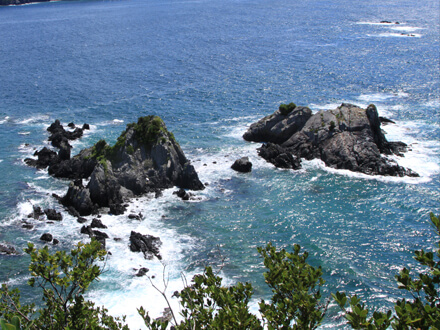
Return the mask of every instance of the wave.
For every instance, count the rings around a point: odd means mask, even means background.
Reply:
[[[405,33],[394,33],[389,32],[389,33],[372,34],[368,34],[369,37],[396,37],[403,38],[412,37],[421,38],[422,36],[421,34]]]
[[[50,119],[49,115],[38,114],[29,118],[23,119],[19,119],[14,122],[17,124],[25,125],[34,124],[42,124],[42,123],[46,124],[49,120]]]
[[[4,124],[8,122],[9,120],[10,122],[10,117],[8,116],[6,116],[2,119],[0,119],[0,124]]]

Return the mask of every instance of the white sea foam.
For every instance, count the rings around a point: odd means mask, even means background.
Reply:
[[[417,27],[408,26],[400,25],[396,25],[390,28],[392,29],[392,30],[408,32],[413,32],[421,29],[423,28]]]
[[[10,119],[10,117],[8,116],[6,116],[2,119],[0,119],[0,124],[3,124],[9,121]]]
[[[371,103],[372,102],[382,102],[390,99],[397,98],[403,98],[408,97],[408,94],[402,91],[398,91],[400,92],[392,93],[382,93],[362,94],[356,98],[358,99],[357,100]]]
[[[49,119],[49,115],[41,114],[37,115],[36,115],[29,118],[18,120],[17,119],[17,124],[27,125],[32,124],[37,124],[35,123],[42,124],[46,124]]]
[[[423,35],[419,34],[411,33],[396,33],[386,32],[388,33],[372,34],[368,34],[369,37],[392,37],[405,38],[412,37],[419,38]]]

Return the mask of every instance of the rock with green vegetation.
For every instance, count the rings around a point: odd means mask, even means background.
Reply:
[[[339,169],[346,169],[371,175],[410,176],[418,176],[418,174],[397,164],[383,156],[393,155],[401,156],[406,150],[406,144],[399,142],[388,142],[380,126],[381,122],[376,107],[371,105],[364,109],[354,105],[344,103],[334,110],[320,111],[312,115],[309,109],[303,111],[304,115],[300,116],[301,120],[289,122],[289,118],[295,118],[297,113],[301,108],[297,107],[285,117],[278,110],[272,115],[264,118],[256,123],[252,124],[244,136],[244,140],[259,142],[276,143],[283,149],[282,153],[295,155],[298,159],[303,158],[310,160],[317,158],[325,162],[327,166]],[[276,165],[276,160],[264,158]]]
[[[199,190],[204,188],[194,168],[184,154],[172,133],[168,131],[162,119],[157,116],[140,117],[137,123],[128,124],[126,129],[119,137],[113,146],[108,145],[105,140],[100,140],[92,147],[83,151],[72,159],[63,163],[67,164],[59,168],[82,168],[81,163],[87,165],[94,164],[92,171],[67,171],[69,178],[85,178],[90,176],[89,182],[85,188],[78,184],[71,184],[67,193],[62,199],[62,203],[67,206],[72,206],[82,215],[87,215],[102,207],[110,207],[112,213],[119,214],[124,212],[123,203],[132,197],[176,186],[184,189]]]

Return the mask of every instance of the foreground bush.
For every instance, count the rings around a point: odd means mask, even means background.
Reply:
[[[177,329],[315,329],[320,326],[326,313],[329,301],[322,299],[320,289],[324,282],[321,267],[315,268],[307,263],[308,252],[300,254],[300,245],[295,245],[292,253],[282,249],[278,251],[270,242],[265,248],[257,248],[267,269],[264,275],[265,281],[274,294],[269,302],[261,300],[259,304],[261,319],[249,311],[249,304],[254,290],[250,283],[240,283],[227,287],[222,284],[222,278],[213,272],[212,267],[207,267],[203,273],[194,277],[191,284],[186,286],[180,293],[181,318],[179,322],[171,308],[169,318],[152,319],[142,307],[138,310],[148,329],[166,329],[171,325]],[[0,290],[0,326],[2,330],[31,329],[129,329],[121,320],[108,315],[105,308],[95,307],[94,303],[85,300],[83,295],[91,283],[102,274],[102,269],[95,263],[104,260],[106,253],[98,242],[94,241],[88,244],[79,243],[68,255],[64,250],[50,254],[48,247],[37,250],[31,243],[25,251],[31,256],[29,285],[42,288],[42,308],[37,311],[34,304],[21,305],[19,291],[10,289],[4,284]],[[415,251],[415,259],[426,269],[414,279],[407,268],[402,269],[396,277],[399,288],[408,292],[413,299],[401,299],[396,301],[393,311],[370,313],[358,296],[349,297],[344,293],[331,294],[342,310],[348,325],[355,329],[440,329],[440,240],[435,252]],[[440,219],[431,213],[431,219],[437,234],[440,238]],[[160,292],[168,303],[165,290]]]
[[[32,259],[29,268],[32,277],[27,283],[33,287],[41,288],[42,309],[36,310],[35,304],[27,305],[20,305],[20,292],[16,289],[11,291],[4,283],[0,290],[0,317],[10,320],[9,326],[4,324],[9,323],[3,320],[2,328],[11,329],[17,328],[13,324],[14,317],[18,317],[22,328],[27,329],[128,329],[120,320],[108,315],[106,308],[96,307],[93,302],[84,300],[83,295],[93,281],[97,280],[103,270],[95,263],[104,260],[107,252],[102,249],[100,243],[94,240],[88,244],[79,243],[68,255],[65,251],[58,251],[52,254],[47,246],[37,251],[32,243],[24,251],[29,254]]]

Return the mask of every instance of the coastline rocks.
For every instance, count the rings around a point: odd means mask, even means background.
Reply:
[[[198,190],[205,189],[194,168],[186,158],[174,137],[167,129],[163,121],[157,116],[140,117],[138,122],[127,125],[126,129],[121,135],[114,146],[110,146],[103,140],[98,141],[93,147],[84,150],[70,160],[66,160],[49,168],[49,172],[57,176],[72,178],[85,178],[90,177],[90,181],[85,187],[77,181],[70,184],[68,192],[62,199],[62,204],[67,207],[72,206],[83,216],[91,214],[101,207],[109,207],[112,214],[123,214],[126,209],[124,203],[135,196],[151,192],[156,193],[160,190],[177,186],[183,189]]]
[[[44,233],[40,238],[40,240],[47,242],[51,242],[53,240],[53,236],[49,233]]]
[[[47,220],[62,221],[63,219],[62,214],[53,209],[45,209],[44,212],[46,214]]]
[[[258,155],[274,165],[279,168],[288,169],[292,169],[296,170],[301,168],[301,164],[298,158],[293,156],[291,151],[287,148],[284,148],[279,145],[272,143],[265,143],[261,147],[257,149]]]
[[[0,244],[0,254],[13,255],[17,255],[17,251],[16,250],[13,246],[2,244]]]
[[[302,129],[302,128],[312,115],[312,113],[310,109],[306,107],[301,107],[297,106],[289,113],[287,115],[282,113],[281,109],[277,110],[274,114],[267,116],[250,126],[248,130],[244,133],[243,137],[246,141],[261,142],[270,142],[280,144],[284,142],[292,136],[296,132]]]
[[[279,167],[283,167],[288,154],[294,155],[297,159],[302,158],[309,160],[317,158],[322,160],[327,166],[339,169],[346,169],[371,175],[412,176],[419,175],[398,165],[380,154],[389,155],[395,154],[401,156],[406,149],[406,145],[401,142],[388,142],[385,137],[380,126],[381,122],[375,105],[370,105],[365,110],[354,105],[344,103],[334,110],[320,111],[310,116],[303,126],[294,123],[294,130],[287,125],[282,125],[283,129],[277,130],[272,129],[284,120],[279,120],[281,115],[280,110],[276,111],[274,115],[266,117],[251,126],[244,136],[244,139],[259,142],[274,142],[278,147],[268,143],[258,150],[261,156]],[[280,131],[283,137],[278,139],[273,135]],[[292,116],[296,112],[297,106],[287,117]],[[312,113],[303,108],[300,109],[306,114]],[[274,160],[279,157],[280,163],[276,164]],[[284,132],[289,132],[290,136],[286,138],[288,134]]]
[[[143,252],[145,259],[152,259],[155,255],[160,261],[162,258],[160,254],[159,248],[162,244],[160,238],[149,235],[143,235],[137,232],[132,231],[130,235],[130,243],[129,247],[132,252]]]
[[[24,160],[27,165],[35,167],[39,169],[43,169],[53,164],[57,163],[59,159],[58,155],[55,151],[51,150],[46,147],[45,147],[39,151],[34,152],[34,156],[37,156],[37,159],[29,158],[27,158]]]
[[[252,168],[252,163],[250,162],[248,157],[243,157],[241,158],[236,160],[231,167],[234,170],[238,172],[246,173],[251,172]]]
[[[136,274],[137,277],[141,277],[145,275],[146,275],[149,270],[149,269],[145,267],[141,267],[143,268],[140,268],[138,272]]]

